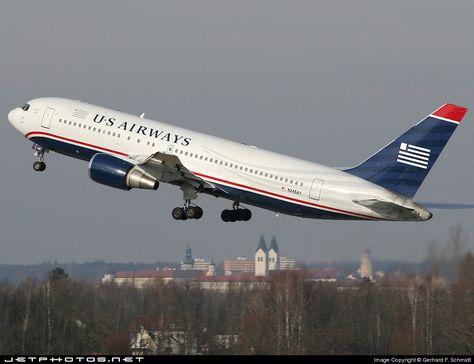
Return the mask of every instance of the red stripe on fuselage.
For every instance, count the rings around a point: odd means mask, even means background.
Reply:
[[[39,131],[35,131],[25,134],[25,137],[29,138],[32,135],[44,135],[49,136],[60,139],[70,142],[78,144],[97,149],[113,153],[124,156],[128,157],[128,154],[124,153],[114,150],[83,142],[73,139],[61,136],[56,135],[51,133]]]
[[[340,213],[348,214],[370,219],[374,219],[379,220],[379,218],[374,217],[367,215],[361,214],[340,209],[322,205],[302,200],[282,195],[264,190],[241,184],[214,177],[197,172],[193,171],[193,173],[201,177],[213,179],[213,180],[225,183],[239,187],[249,189],[257,192],[262,193],[285,199],[304,204],[333,211]]]

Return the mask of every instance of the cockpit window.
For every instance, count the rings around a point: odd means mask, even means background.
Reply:
[[[28,110],[30,107],[31,106],[27,103],[21,107],[23,109],[21,110],[27,111],[28,111]]]

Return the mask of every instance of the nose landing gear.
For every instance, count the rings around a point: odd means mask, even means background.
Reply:
[[[33,165],[33,169],[36,171],[44,171],[46,168],[46,164],[44,161],[44,154],[47,150],[43,147],[37,144],[33,144],[32,149],[36,151],[35,152],[34,155],[39,158],[38,159]]]

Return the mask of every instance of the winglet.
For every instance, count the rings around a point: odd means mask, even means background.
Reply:
[[[464,116],[468,110],[467,108],[459,106],[452,104],[446,103],[440,108],[431,114],[431,116],[459,124]]]

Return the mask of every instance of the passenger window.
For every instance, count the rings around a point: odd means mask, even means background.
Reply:
[[[85,125],[84,123],[83,128],[86,129],[87,127],[86,123]]]
[[[208,157],[205,157],[205,161],[208,161]]]
[[[93,129],[94,133],[96,131],[96,127],[94,127]]]
[[[200,159],[201,160],[203,160],[203,156],[201,154]]]
[[[137,139],[137,143],[140,143],[140,139]]]
[[[212,157],[211,159],[210,157],[209,162],[212,163],[213,161]]]
[[[62,121],[62,119],[59,119],[59,123],[63,122]]]
[[[303,183],[300,183],[300,186],[303,186]]]
[[[175,149],[175,154],[178,154],[178,149]],[[154,147],[154,142],[153,145]]]
[[[152,143],[152,147],[155,147],[155,143]]]
[[[69,121],[69,125],[72,125],[72,121]]]
[[[180,154],[183,154],[183,150],[182,151],[181,149]]]
[[[185,153],[185,156],[189,155],[188,154],[187,150]]]
[[[91,130],[92,127],[90,126],[89,125],[88,130]]]
[[[220,161],[220,165],[223,165],[223,161]]]
[[[249,173],[253,173],[253,169],[251,169],[250,168]],[[247,169],[246,170],[247,172]]]
[[[130,137],[129,135],[127,139],[129,142],[131,138]]]

